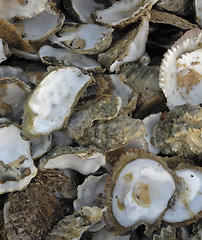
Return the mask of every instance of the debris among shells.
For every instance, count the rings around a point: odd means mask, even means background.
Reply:
[[[32,0],[0,0],[0,167],[0,238],[4,240],[76,239],[91,240],[107,239],[142,240],[150,239],[189,240],[201,239],[202,226],[201,191],[202,127],[201,119],[202,65],[202,20],[201,1],[181,0],[177,1],[163,0]]]

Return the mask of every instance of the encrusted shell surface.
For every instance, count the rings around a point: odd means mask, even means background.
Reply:
[[[189,103],[196,105],[202,102],[202,97],[201,93],[202,85],[202,73],[201,69],[202,63],[201,64],[202,48],[202,32],[199,28],[195,28],[185,33],[177,42],[175,42],[172,46],[165,54],[160,67],[159,80],[159,84],[163,91],[167,99],[167,104],[170,109],[173,109],[175,106],[184,104],[188,102]]]
[[[185,104],[183,105],[177,106],[173,109],[167,113],[166,117],[161,121],[157,125],[154,130],[154,140],[155,146],[159,147],[162,153],[182,156],[186,157],[188,156],[197,157],[201,158],[202,154],[202,137],[201,133],[202,129],[202,108],[199,106],[194,106],[190,104]]]
[[[118,114],[121,107],[121,98],[119,97],[114,96],[110,95],[102,95],[97,98],[97,99],[86,102],[85,105],[80,108],[77,112],[72,114],[70,118],[66,128],[67,132],[72,138],[77,139],[83,136],[84,134],[85,129],[86,129],[92,126],[94,121],[102,120],[103,121],[109,120],[115,118]]]
[[[140,119],[133,119],[130,117],[123,115],[119,115],[115,118],[107,121],[99,121],[89,128],[84,131],[84,135],[80,138],[76,140],[79,144],[86,146],[90,146],[92,148],[99,149],[103,151],[111,151],[115,149],[119,148],[123,146],[128,142],[142,136],[145,131],[145,127],[143,123]]]
[[[42,81],[36,88],[28,100],[24,108],[23,122],[22,126],[23,130],[23,134],[27,137],[40,135],[41,134],[46,135],[55,130],[60,129],[70,116],[73,109],[82,94],[87,87],[93,79],[90,75],[82,72],[79,68],[73,67],[63,67],[54,69],[47,74]]]
[[[106,221],[110,230],[116,233],[114,234],[122,235],[127,233],[141,224],[145,224],[147,227],[146,232],[150,234],[160,222],[164,213],[168,206],[169,202],[175,191],[175,179],[171,170],[168,169],[163,159],[153,154],[140,152],[129,152],[125,155],[121,156],[120,160],[116,163],[109,176],[106,182],[105,191],[104,206],[108,206],[108,211],[105,213]]]

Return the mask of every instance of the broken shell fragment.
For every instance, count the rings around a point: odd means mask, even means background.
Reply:
[[[202,48],[201,49],[202,41],[202,32],[199,28],[195,28],[185,33],[177,42],[175,42],[172,46],[165,54],[160,67],[159,78],[159,84],[163,91],[167,99],[167,104],[170,109],[173,109],[175,106],[184,104],[188,102],[194,105],[196,105],[202,102],[202,97],[201,93],[202,85],[202,73],[201,69],[202,63],[201,64]]]
[[[87,175],[92,173],[98,170],[101,166],[105,164],[105,156],[99,152],[95,152],[89,149],[80,147],[75,147],[66,146],[62,147],[57,147],[52,149],[44,156],[40,159],[40,166],[39,164],[40,169],[66,169],[68,168],[73,169],[79,172],[84,175]]]
[[[162,159],[150,153],[145,153],[141,152],[129,152],[125,155],[121,156],[119,161],[115,165],[108,177],[105,188],[106,197],[104,199],[104,206],[108,207],[108,210],[105,215],[108,226],[115,234],[122,235],[138,227],[139,225],[144,224],[147,226],[146,231],[151,233],[160,222],[164,213],[168,206],[170,200],[175,192],[175,181],[173,173],[169,170]]]
[[[46,5],[46,9],[39,14],[32,18],[22,19],[24,20],[14,19],[12,22],[16,28],[18,32],[20,32],[23,37],[24,40],[32,42],[40,42],[45,40],[53,33],[59,31],[62,26],[65,19],[64,15],[54,8],[49,5]]]
[[[0,66],[0,79],[15,78],[16,78],[22,81],[23,82],[28,83],[29,81],[29,80],[22,68],[18,67],[6,66]]]
[[[131,239],[130,236],[130,235],[121,236],[117,236],[107,230],[106,227],[101,230],[92,234],[92,240],[104,240],[102,239],[109,240],[127,240]]]
[[[131,30],[120,39],[116,42],[105,52],[98,55],[98,61],[110,70],[110,72],[118,71],[120,66],[121,65],[127,62],[133,62],[137,60],[144,54],[149,28],[149,18],[146,16],[144,16],[139,26]]]
[[[65,217],[53,228],[52,232],[48,234],[47,240],[51,240],[70,239],[76,240],[80,239],[81,235],[86,231],[94,224],[98,222],[99,222],[102,217],[103,213],[103,209],[96,207],[89,207],[85,206],[80,209],[80,210],[76,212],[72,215],[69,215]]]
[[[163,219],[164,221],[170,224],[175,224],[175,226],[184,226],[196,221],[202,216],[202,168],[193,166],[186,164],[181,164],[175,171],[176,175],[179,177],[177,197],[173,206],[165,212]]]
[[[114,30],[113,28],[109,28],[104,26],[100,26],[95,24],[82,24],[70,23],[66,23],[58,33],[53,35],[48,39],[52,42],[55,43],[64,48],[66,47],[67,48],[77,53],[84,54],[97,54],[104,51],[111,45],[112,39],[112,34]]]
[[[166,117],[155,126],[154,131],[154,141],[155,145],[160,149],[162,153],[181,156],[188,157],[197,157],[201,158],[202,154],[202,137],[201,133],[202,129],[202,107],[189,104],[185,104],[183,105],[177,106],[173,109],[167,113]]]
[[[202,2],[199,0],[195,0],[194,3],[196,18],[196,20],[198,24],[200,27],[201,29],[202,27]]]
[[[97,122],[92,126],[84,131],[84,135],[80,138],[76,140],[80,145],[86,146],[103,151],[110,151],[114,150],[123,146],[128,142],[140,137],[144,134],[145,130],[145,126],[143,122],[141,120],[132,118],[124,115],[119,115],[115,118],[107,121],[99,121]]]
[[[86,129],[92,126],[94,121],[102,120],[103,121],[109,120],[115,118],[118,114],[121,107],[121,98],[119,97],[114,96],[110,95],[102,95],[97,98],[98,99],[92,100],[90,100],[75,113],[72,114],[67,125],[66,129],[69,136],[75,139],[77,139],[83,136],[85,129]]]
[[[72,17],[76,18],[79,22],[88,23],[92,22],[91,15],[95,10],[104,8],[104,5],[101,3],[97,3],[97,1],[95,0],[85,0],[85,2],[82,0],[64,0],[63,3],[65,9],[68,14],[72,15]]]
[[[93,79],[90,75],[82,72],[79,68],[73,67],[63,67],[54,69],[47,74],[42,81],[36,88],[25,105],[24,110],[23,121],[22,125],[23,131],[23,135],[27,137],[41,135],[46,135],[55,130],[60,129],[70,116],[73,109],[82,94]]]
[[[0,166],[1,164],[0,170],[1,174],[0,175],[0,194],[7,192],[17,191],[24,189],[28,185],[31,180],[37,173],[37,169],[34,165],[33,161],[30,154],[30,149],[29,142],[23,140],[20,135],[22,131],[17,127],[8,122],[1,122],[0,129]]]
[[[85,55],[80,54],[67,50],[69,49],[59,48],[54,48],[48,45],[43,45],[40,49],[38,53],[38,54],[41,59],[43,63],[50,65],[61,66],[61,65],[68,66],[75,66],[80,67],[86,70],[96,72],[102,72],[101,64],[99,63],[95,60]]]
[[[101,10],[97,10],[93,15],[94,20],[104,25],[106,25],[114,27],[119,27],[123,28],[125,26],[138,20],[141,16],[145,15],[146,12],[151,9],[153,5],[158,1],[156,0],[149,0],[145,1],[139,0],[123,0],[115,2],[111,7]]]

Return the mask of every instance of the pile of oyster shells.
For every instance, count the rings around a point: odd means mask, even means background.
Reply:
[[[93,240],[105,239],[132,240],[152,239],[157,240],[196,240],[202,238],[202,54],[202,1],[198,0],[84,0],[0,0],[0,195],[0,239],[7,240],[70,240],[74,239]]]

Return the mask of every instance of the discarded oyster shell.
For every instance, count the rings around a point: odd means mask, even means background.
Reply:
[[[158,124],[154,129],[154,140],[155,146],[159,147],[162,153],[175,155],[187,157],[189,156],[200,157],[202,156],[202,137],[201,133],[202,129],[202,107],[198,106],[194,106],[190,104],[185,104],[180,106],[176,106],[175,108],[168,112],[165,118],[161,121]]]
[[[104,6],[102,3],[98,3],[94,0],[85,0],[85,4],[82,0],[64,0],[63,3],[65,10],[75,18],[84,23],[90,23],[91,21],[91,15],[95,10],[104,8]]]
[[[64,129],[60,129],[62,130],[58,130],[54,131],[51,133],[52,137],[52,145],[53,147],[58,146],[68,146],[72,144],[73,143],[73,139],[68,135]]]
[[[142,121],[138,119],[133,119],[130,117],[122,115],[118,115],[116,118],[106,121],[99,121],[89,128],[84,131],[84,135],[80,138],[76,140],[80,145],[86,146],[104,151],[110,151],[114,150],[123,146],[128,142],[137,138],[143,135],[145,131],[145,127]]]
[[[67,49],[61,48],[54,48],[48,45],[43,45],[40,49],[38,53],[43,63],[51,65],[61,66],[62,65],[69,66],[73,65],[74,66],[80,67],[86,70],[96,72],[102,72],[101,64],[99,63],[95,60],[84,55],[79,54],[72,52]]]
[[[112,39],[112,34],[114,30],[113,28],[109,28],[104,26],[100,26],[95,24],[82,24],[70,23],[66,23],[62,28],[57,34],[53,35],[49,38],[50,41],[59,45],[65,48],[66,47],[71,50],[77,53],[84,54],[97,54],[104,51],[111,45]]]
[[[158,1],[156,0],[149,0],[145,1],[139,0],[122,0],[116,2],[110,7],[106,9],[102,10],[97,10],[93,15],[94,20],[97,22],[102,23],[100,24],[116,27],[120,27],[122,28],[130,23],[137,21],[143,14],[144,16],[146,12],[152,8],[152,6]]]
[[[177,228],[177,226],[183,226],[188,225],[193,222],[194,222],[202,216],[202,204],[201,206],[202,198],[202,168],[192,166],[188,164],[180,164],[175,171],[176,175],[179,177],[178,188],[178,192],[177,197],[173,206],[165,212],[163,219],[164,221],[170,224],[174,224]]]
[[[9,57],[11,54],[11,53],[9,49],[8,45],[4,40],[0,38],[0,63],[6,60],[8,56]]]
[[[168,206],[170,200],[175,192],[175,180],[172,172],[167,167],[162,159],[150,153],[145,153],[141,152],[129,152],[121,157],[112,170],[106,182],[105,191],[106,195],[104,199],[104,206],[109,207],[105,214],[106,220],[109,227],[115,234],[122,235],[127,233],[142,224],[146,224],[146,233],[151,234],[154,229],[159,225],[163,215]]]
[[[154,240],[177,240],[176,233],[176,228],[172,227],[173,226],[169,226],[165,228],[165,227],[162,228],[160,234],[161,235],[154,234],[153,239]]]
[[[98,61],[110,70],[110,72],[118,71],[120,66],[124,63],[129,62],[133,62],[137,60],[142,56],[145,51],[145,49],[149,28],[149,19],[146,15],[142,19],[141,23],[138,27],[131,30],[120,39],[116,42],[105,52],[98,55]]]
[[[40,169],[64,169],[68,168],[73,169],[79,172],[84,175],[87,175],[92,173],[98,170],[101,166],[105,164],[105,157],[102,153],[95,152],[89,149],[78,147],[74,147],[66,146],[64,147],[58,147],[54,148],[50,151],[44,156],[40,159],[40,166],[39,164]]]
[[[75,139],[77,139],[83,136],[84,134],[85,129],[86,129],[92,126],[94,121],[102,120],[103,121],[109,120],[115,118],[118,114],[121,107],[121,98],[119,97],[114,96],[110,95],[102,95],[97,98],[97,99],[86,102],[84,106],[83,106],[75,113],[71,116],[66,128],[67,132],[69,136]]]
[[[0,167],[0,194],[7,192],[10,192],[24,189],[28,185],[31,180],[37,173],[37,169],[34,165],[33,161],[30,155],[30,149],[29,142],[24,141],[20,136],[21,130],[17,127],[6,121],[3,118],[0,124]]]
[[[93,79],[90,75],[83,73],[79,68],[73,67],[63,67],[54,69],[47,74],[42,81],[36,88],[25,105],[24,110],[23,121],[22,125],[23,131],[23,135],[27,137],[41,135],[39,134],[45,135],[49,134],[51,131],[56,130],[61,128],[65,121],[69,118],[74,107],[82,94]]]
[[[6,116],[9,112],[9,116],[8,116],[11,120],[16,122],[20,120],[23,113],[23,105],[28,96],[28,95],[31,91],[28,85],[16,78],[3,78],[5,79],[0,79],[0,94],[1,110],[2,108],[6,110],[6,115],[2,114],[2,112],[0,109],[0,115],[2,116]]]
[[[31,0],[27,1],[23,0],[15,1],[17,0],[10,0],[6,2],[5,1],[1,1],[0,4],[0,17],[8,20],[14,17],[22,18],[31,18],[38,14],[44,10],[47,2],[49,1],[47,0],[39,0],[36,2],[35,0]]]
[[[163,91],[167,99],[167,104],[170,109],[173,109],[175,106],[184,104],[187,102],[196,105],[202,102],[202,97],[201,93],[202,85],[202,77],[201,66],[202,64],[200,60],[202,52],[201,46],[202,42],[202,31],[196,28],[187,32],[176,42],[172,46],[165,55],[160,67],[159,80],[159,84]]]
[[[158,147],[154,146],[154,144],[152,140],[153,132],[155,126],[159,123],[160,119],[162,113],[158,113],[156,114],[152,114],[147,117],[143,119],[143,123],[145,124],[146,128],[146,132],[144,133],[144,137],[146,140],[148,144],[148,148],[149,152],[156,154],[157,154],[161,151],[160,150]]]
[[[29,80],[26,75],[24,71],[20,67],[4,66],[0,66],[0,79],[11,78],[16,78],[26,83],[30,82],[29,81]]]
[[[71,239],[75,240],[80,239],[81,235],[89,228],[94,224],[98,222],[102,218],[103,210],[103,209],[96,207],[92,207],[92,208],[85,206],[80,209],[80,210],[76,212],[72,215],[69,215],[65,217],[53,228],[52,232],[48,234],[47,240]]]
[[[41,136],[30,139],[30,145],[31,155],[33,159],[36,159],[42,157],[45,153],[49,151],[51,147],[51,140],[52,136],[50,135],[41,135]]]
[[[40,42],[46,40],[51,34],[60,30],[62,26],[65,19],[64,15],[58,11],[58,10],[47,4],[45,10],[43,11],[39,14],[34,17],[21,20],[15,18],[12,22],[16,28],[18,32],[20,32],[23,37],[24,40],[32,42]]]
[[[37,239],[39,240],[44,239],[47,234],[53,227],[64,215],[64,210],[71,207],[61,200],[64,199],[71,200],[76,197],[76,186],[66,177],[55,171],[50,170],[42,173],[39,172],[36,177],[24,191],[14,193],[10,194],[7,202],[4,207],[4,214],[5,228],[6,236],[8,240],[19,240],[28,239],[32,240]]]

